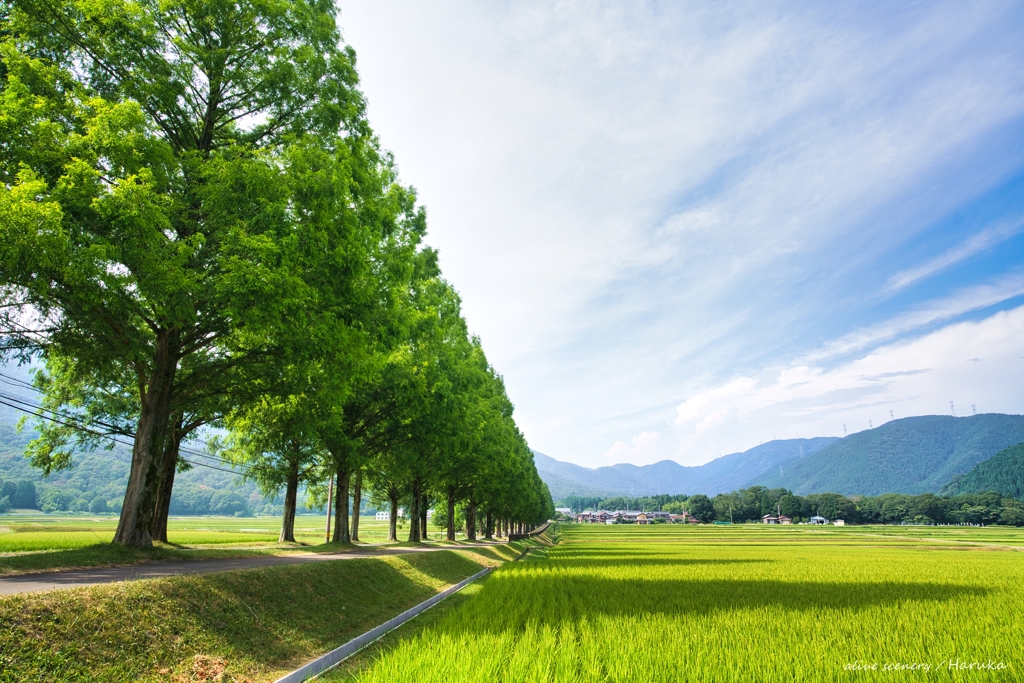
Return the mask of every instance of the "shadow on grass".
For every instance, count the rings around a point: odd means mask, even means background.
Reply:
[[[690,566],[701,566],[708,565],[712,566],[758,564],[770,563],[776,561],[765,559],[677,559],[666,557],[639,557],[632,559],[624,557],[603,559],[598,557],[580,559],[572,558],[571,567],[625,567],[648,566],[676,566],[683,568]]]
[[[186,557],[185,553],[169,545],[143,550],[112,543],[101,543],[73,549],[50,551],[0,558],[0,576],[23,572],[106,566],[124,566],[147,562]]]
[[[481,599],[502,607],[504,614],[493,622],[496,629],[503,630],[532,621],[547,624],[577,621],[582,618],[597,615],[616,617],[622,616],[706,614],[768,608],[777,610],[814,611],[830,609],[859,610],[875,606],[897,605],[909,602],[939,602],[965,598],[979,598],[989,594],[989,590],[974,586],[909,582],[833,582],[801,581],[651,578],[633,579],[530,571],[507,570],[497,573],[486,585]],[[473,620],[473,628],[480,628],[480,620]],[[530,600],[516,599],[521,595],[530,595]]]

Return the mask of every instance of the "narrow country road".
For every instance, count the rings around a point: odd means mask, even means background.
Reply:
[[[88,586],[123,581],[159,578],[187,574],[200,574],[315,562],[377,557],[399,554],[430,552],[497,545],[501,543],[476,543],[450,546],[399,547],[373,546],[363,550],[326,554],[307,553],[283,556],[248,557],[242,558],[171,561],[128,566],[81,569],[24,574],[11,576],[0,576],[0,596]]]

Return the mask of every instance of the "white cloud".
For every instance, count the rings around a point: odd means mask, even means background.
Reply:
[[[657,432],[645,431],[632,438],[633,447],[628,446],[624,441],[616,441],[612,446],[602,457],[602,464],[608,465],[623,462],[641,465],[657,460],[655,448],[661,435]]]
[[[961,414],[968,414],[973,403],[980,412],[1021,412],[1024,383],[1024,306],[977,321],[956,323],[916,339],[879,348],[862,357],[830,369],[804,363],[775,370],[762,379],[742,377],[699,393],[678,406],[677,458],[687,464],[699,464],[720,455],[718,445],[724,443],[728,450],[743,450],[767,439],[841,435],[844,423],[850,433],[866,429],[870,419],[876,427],[890,419],[890,409],[897,418],[923,414],[949,413],[949,400],[954,400]],[[730,424],[720,426],[722,413],[736,417]]]

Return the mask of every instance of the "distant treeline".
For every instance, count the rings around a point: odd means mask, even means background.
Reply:
[[[630,509],[648,511],[689,512],[703,522],[730,521],[735,523],[760,521],[764,515],[781,513],[796,522],[807,521],[812,515],[820,515],[830,520],[841,519],[852,524],[1001,524],[1024,527],[1024,502],[993,491],[942,497],[929,493],[915,495],[893,494],[865,497],[826,493],[797,496],[786,488],[753,487],[718,495],[710,499],[702,494],[632,498],[615,497],[609,498],[571,496],[564,499],[564,505],[579,513],[585,509],[610,510]]]
[[[37,495],[35,485],[29,480],[11,481],[6,481],[0,478],[0,513],[6,512],[13,508],[37,508]]]

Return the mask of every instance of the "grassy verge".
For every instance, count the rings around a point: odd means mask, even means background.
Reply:
[[[445,551],[142,581],[0,598],[0,681],[268,681],[337,646],[475,572],[502,561],[477,552]]]
[[[23,554],[0,556],[0,577],[46,571],[104,567],[127,566],[174,560],[227,559],[274,555],[283,555],[298,552],[331,553],[359,550],[358,546],[334,543],[317,546],[308,546],[277,544],[261,547],[230,548],[218,547],[192,548],[161,544],[149,549],[138,549],[107,543],[103,543],[75,549],[27,553]]]

